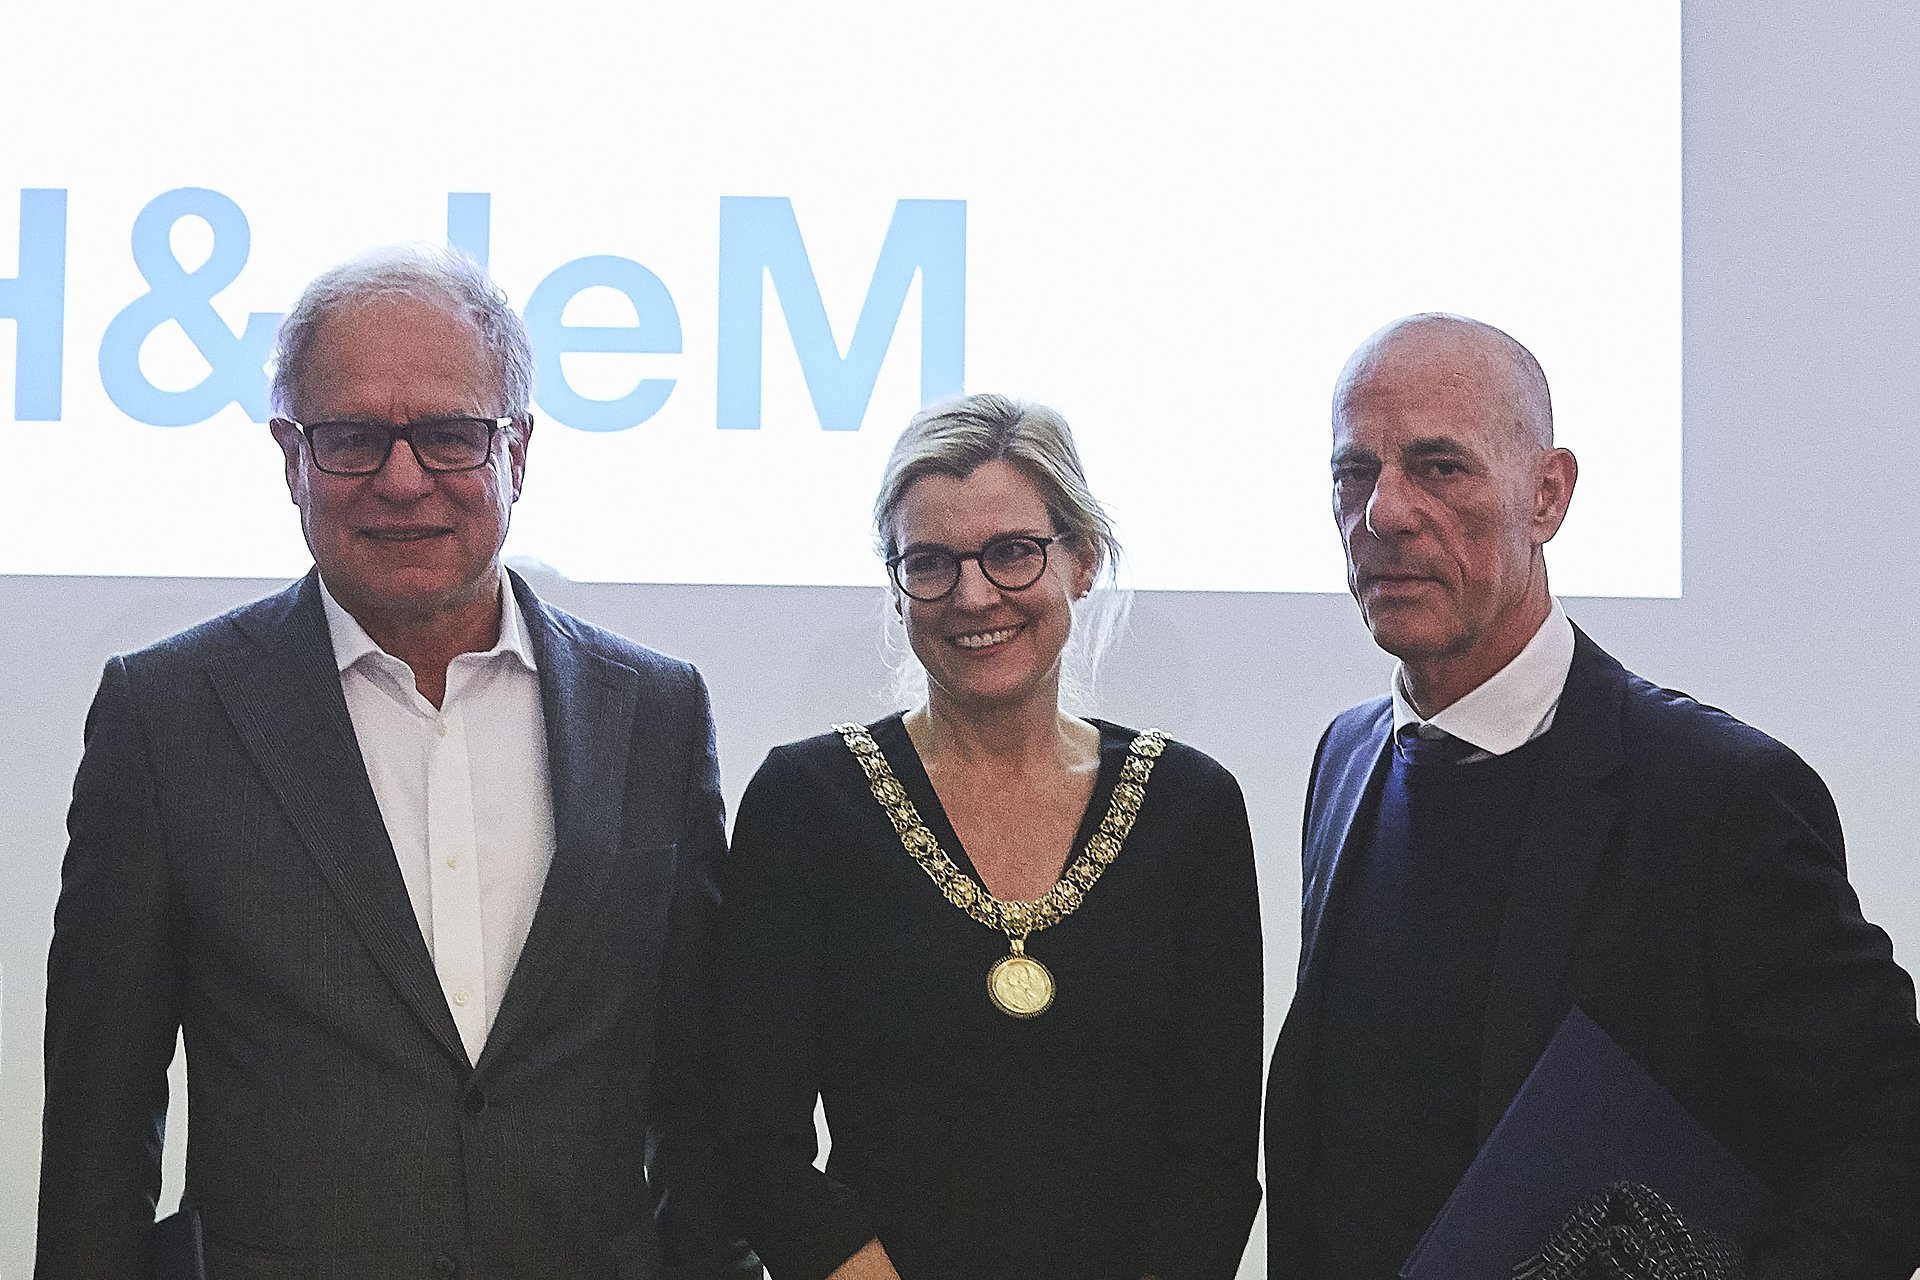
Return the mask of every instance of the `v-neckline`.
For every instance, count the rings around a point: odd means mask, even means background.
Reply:
[[[1076,832],[1051,884],[1034,899],[1000,899],[990,890],[955,831],[904,724],[904,713],[897,712],[873,726],[874,737],[916,809],[956,866],[978,885],[982,892],[998,901],[1037,901],[1058,885],[1097,830],[1109,806],[1133,735],[1111,722],[1089,717],[1099,734],[1097,775]]]

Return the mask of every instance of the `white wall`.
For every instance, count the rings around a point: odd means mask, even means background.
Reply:
[[[1905,3],[1838,5],[1698,0],[1685,6],[1686,591],[1679,601],[1570,600],[1570,612],[1596,639],[1642,673],[1724,707],[1792,744],[1827,777],[1848,824],[1854,885],[1910,969],[1920,962],[1920,915],[1909,814],[1920,776],[1899,701],[1911,701],[1910,640],[1920,629],[1914,387],[1920,337],[1920,13]],[[65,797],[78,756],[81,720],[104,656],[151,640],[279,584],[235,581],[0,578],[0,831],[8,849],[0,911],[0,1277],[27,1275],[31,1253],[45,953],[57,883]],[[1290,998],[1297,937],[1297,822],[1305,771],[1318,732],[1333,711],[1382,689],[1387,670],[1344,597],[1163,594],[1138,599],[1133,633],[1109,663],[1103,712],[1126,722],[1158,724],[1217,755],[1247,789],[1262,860],[1271,1037]],[[768,745],[878,712],[877,600],[860,590],[549,586],[557,603],[702,665],[714,689],[728,797],[736,797]],[[260,484],[278,484],[274,452],[262,436]],[[1244,1274],[1259,1270],[1257,1236]]]

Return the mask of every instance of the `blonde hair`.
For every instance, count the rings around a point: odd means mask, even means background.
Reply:
[[[915,415],[896,441],[886,466],[873,512],[877,549],[884,560],[899,553],[897,518],[906,493],[916,481],[934,474],[963,479],[988,461],[1003,460],[1022,473],[1036,488],[1061,541],[1091,550],[1095,560],[1094,592],[1074,605],[1072,633],[1062,662],[1061,701],[1075,710],[1091,709],[1095,674],[1101,657],[1124,624],[1131,597],[1115,585],[1122,550],[1107,512],[1091,492],[1068,423],[1051,407],[981,392],[932,405]],[[893,673],[890,690],[896,701],[913,706],[925,697],[925,673],[913,656],[898,618],[889,609],[882,650]]]

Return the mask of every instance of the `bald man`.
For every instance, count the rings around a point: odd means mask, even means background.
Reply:
[[[1779,1218],[1749,1255],[1749,1276],[1906,1280],[1920,1262],[1920,1034],[1913,987],[1883,932],[1863,919],[1845,874],[1840,823],[1822,780],[1786,747],[1723,713],[1634,676],[1572,625],[1549,591],[1544,549],[1565,519],[1578,473],[1573,455],[1555,446],[1548,384],[1531,353],[1497,328],[1455,316],[1419,315],[1394,322],[1362,344],[1340,376],[1333,401],[1333,509],[1346,551],[1350,589],[1377,644],[1399,659],[1389,695],[1342,713],[1325,732],[1314,763],[1304,828],[1302,950],[1297,994],[1276,1050],[1268,1101],[1269,1275],[1290,1280],[1386,1280],[1401,1267],[1572,1006],[1583,1008],[1779,1196]]]

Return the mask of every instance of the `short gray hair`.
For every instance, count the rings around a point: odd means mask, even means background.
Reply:
[[[526,325],[481,266],[459,251],[423,245],[408,245],[377,249],[324,272],[308,285],[278,329],[270,391],[273,412],[290,415],[311,363],[315,338],[325,319],[337,310],[371,298],[407,298],[442,306],[473,324],[498,367],[503,414],[524,421],[531,405],[534,359]]]
[[[1035,486],[1059,536],[1092,549],[1096,559],[1095,583],[1106,587],[1075,607],[1073,632],[1063,661],[1062,700],[1077,709],[1091,709],[1094,673],[1104,652],[1124,624],[1130,601],[1128,593],[1113,589],[1122,550],[1107,512],[1091,491],[1067,421],[1053,408],[989,393],[978,393],[934,404],[917,413],[894,444],[873,510],[877,549],[886,560],[899,552],[897,521],[906,493],[916,481],[934,474],[963,479],[987,462],[1001,460],[1013,466]],[[916,703],[924,696],[924,675],[901,634],[890,633],[883,645],[894,675],[891,692],[896,701]]]

